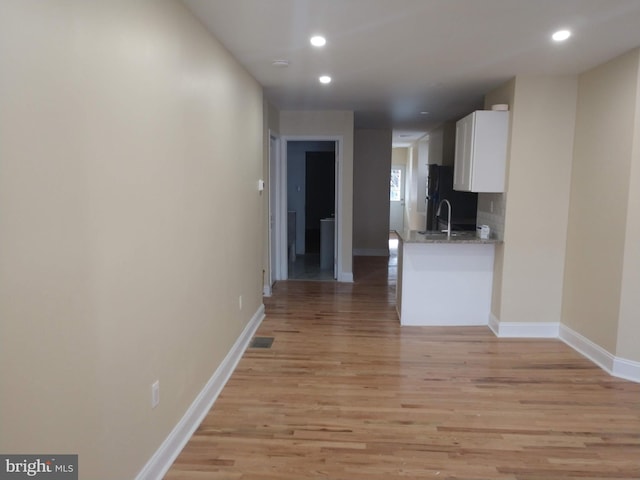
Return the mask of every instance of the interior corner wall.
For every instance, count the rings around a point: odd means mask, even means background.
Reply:
[[[418,178],[418,166],[417,143],[416,143],[408,149],[407,167],[407,185],[406,187],[407,195],[405,199],[408,206],[408,225],[410,230],[419,230],[423,229],[426,222],[426,217],[421,217],[418,211],[418,196],[417,192]]]
[[[341,246],[342,270],[338,272],[338,279],[352,279],[353,274],[352,263],[353,238],[352,234],[353,220],[353,162],[354,140],[354,115],[352,111],[280,111],[280,135],[285,136],[291,136],[310,139],[315,137],[334,136],[339,136],[343,138],[341,164],[342,182],[338,193],[341,197],[342,209],[339,213],[342,233]]]
[[[417,142],[417,193],[417,211],[420,217],[420,224],[426,225],[426,204],[427,188],[428,166],[430,162],[430,136],[425,136]]]
[[[478,198],[478,223],[488,224],[494,233],[499,232],[498,238],[504,240],[504,226],[506,193],[493,194],[479,193]],[[509,169],[511,154],[511,133],[514,113],[516,108],[514,104],[515,96],[515,77],[509,81],[485,95],[485,109],[494,104],[506,104],[510,106],[510,116],[509,139],[507,151],[506,184],[508,189]],[[505,247],[503,243],[498,243],[495,249],[491,309],[491,315],[499,321],[501,317],[504,259]],[[496,210],[495,205],[500,205],[500,209]],[[491,208],[493,200],[495,207]]]
[[[392,150],[392,131],[388,129],[356,129],[354,133],[354,174],[353,197],[353,239],[354,255],[388,255],[390,197],[389,193]]]
[[[636,297],[640,287],[637,271],[633,272],[633,266],[638,266],[638,244],[629,243],[638,239],[637,219],[640,214],[637,189],[638,87],[639,49],[636,49],[580,75],[571,195],[562,317],[564,324],[610,353],[617,355],[617,346],[636,361],[640,360],[637,342],[638,322],[637,300],[629,298],[630,294]]]
[[[428,142],[427,146],[428,150],[428,163],[434,165],[443,165],[444,149],[444,127],[440,127],[434,129],[429,132],[428,137]]]
[[[103,480],[134,478],[178,423],[262,305],[263,201],[256,186],[263,173],[263,90],[180,2],[167,0],[149,2],[64,0],[0,2],[0,152],[2,174],[0,178],[0,451],[5,454],[79,453],[81,478]],[[160,380],[160,405],[151,408],[151,384]]]
[[[629,192],[627,206],[626,232],[623,262],[622,287],[620,309],[620,316],[616,352],[616,356],[635,362],[640,362],[640,350],[639,346],[640,332],[640,287],[640,150],[640,60],[638,66],[634,125],[632,129],[634,135],[631,156],[631,164],[629,180]],[[635,51],[640,56],[640,48]]]
[[[489,96],[487,103],[507,103],[511,105],[510,132],[508,155],[508,191],[505,211],[504,242],[498,250],[496,265],[501,266],[501,273],[494,282],[494,287],[499,286],[500,292],[494,292],[494,302],[499,296],[500,308],[492,313],[502,322],[522,322],[526,323],[559,322],[562,302],[566,238],[577,91],[577,77],[518,76],[515,81],[512,101],[495,102],[497,95]],[[540,230],[531,224],[532,219],[540,219],[544,222]],[[553,232],[553,235],[536,235],[537,231]],[[507,83],[503,95],[511,89]]]

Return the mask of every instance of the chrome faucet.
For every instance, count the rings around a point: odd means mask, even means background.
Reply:
[[[436,214],[439,218],[441,211],[442,206],[445,202],[448,206],[448,216],[447,229],[442,231],[446,233],[449,238],[451,235],[451,222],[452,208],[450,203],[447,199],[443,199],[440,203],[437,210]]]

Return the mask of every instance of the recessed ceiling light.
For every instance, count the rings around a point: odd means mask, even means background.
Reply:
[[[325,37],[317,35],[318,36],[315,36],[311,37],[310,42],[313,46],[317,47],[321,47],[325,45],[326,41]]]
[[[329,76],[325,75],[319,77],[319,81],[324,84],[329,84],[332,80],[333,79]]]
[[[420,114],[423,115],[427,115],[431,112],[425,111],[421,111]]]
[[[565,29],[557,31],[552,35],[552,39],[557,42],[565,41],[566,40],[571,36],[571,32],[568,30]]]

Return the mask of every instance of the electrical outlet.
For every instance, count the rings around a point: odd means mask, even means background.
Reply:
[[[159,382],[159,380],[156,380],[151,386],[151,407],[153,408],[157,407],[160,401]]]
[[[243,303],[242,299],[242,295],[240,295],[239,298],[239,310],[242,310]]]

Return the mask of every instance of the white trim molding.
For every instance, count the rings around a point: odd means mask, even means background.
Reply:
[[[491,313],[489,321],[489,326],[496,336],[502,338],[558,338],[559,334],[559,323],[555,322],[501,322]]]
[[[640,362],[624,359],[619,357],[615,357],[612,375],[624,379],[638,383],[640,383]]]
[[[272,295],[272,287],[269,285],[265,284],[263,287],[263,296],[266,297],[271,297]]]
[[[615,356],[603,348],[569,327],[561,324],[560,329],[559,338],[565,343],[578,352],[599,366],[611,375],[628,380],[640,383],[640,362],[629,360]]]
[[[559,339],[576,351],[581,354],[604,370],[610,375],[634,382],[640,383],[640,362],[617,357],[566,325],[555,322],[501,322],[491,313],[489,320],[489,327],[497,337],[504,338],[554,338]]]
[[[164,476],[200,424],[212,407],[226,383],[231,376],[253,336],[265,316],[264,305],[261,305],[234,344],[230,351],[199,394],[192,403],[182,418],[136,477],[136,480],[159,480]]]

